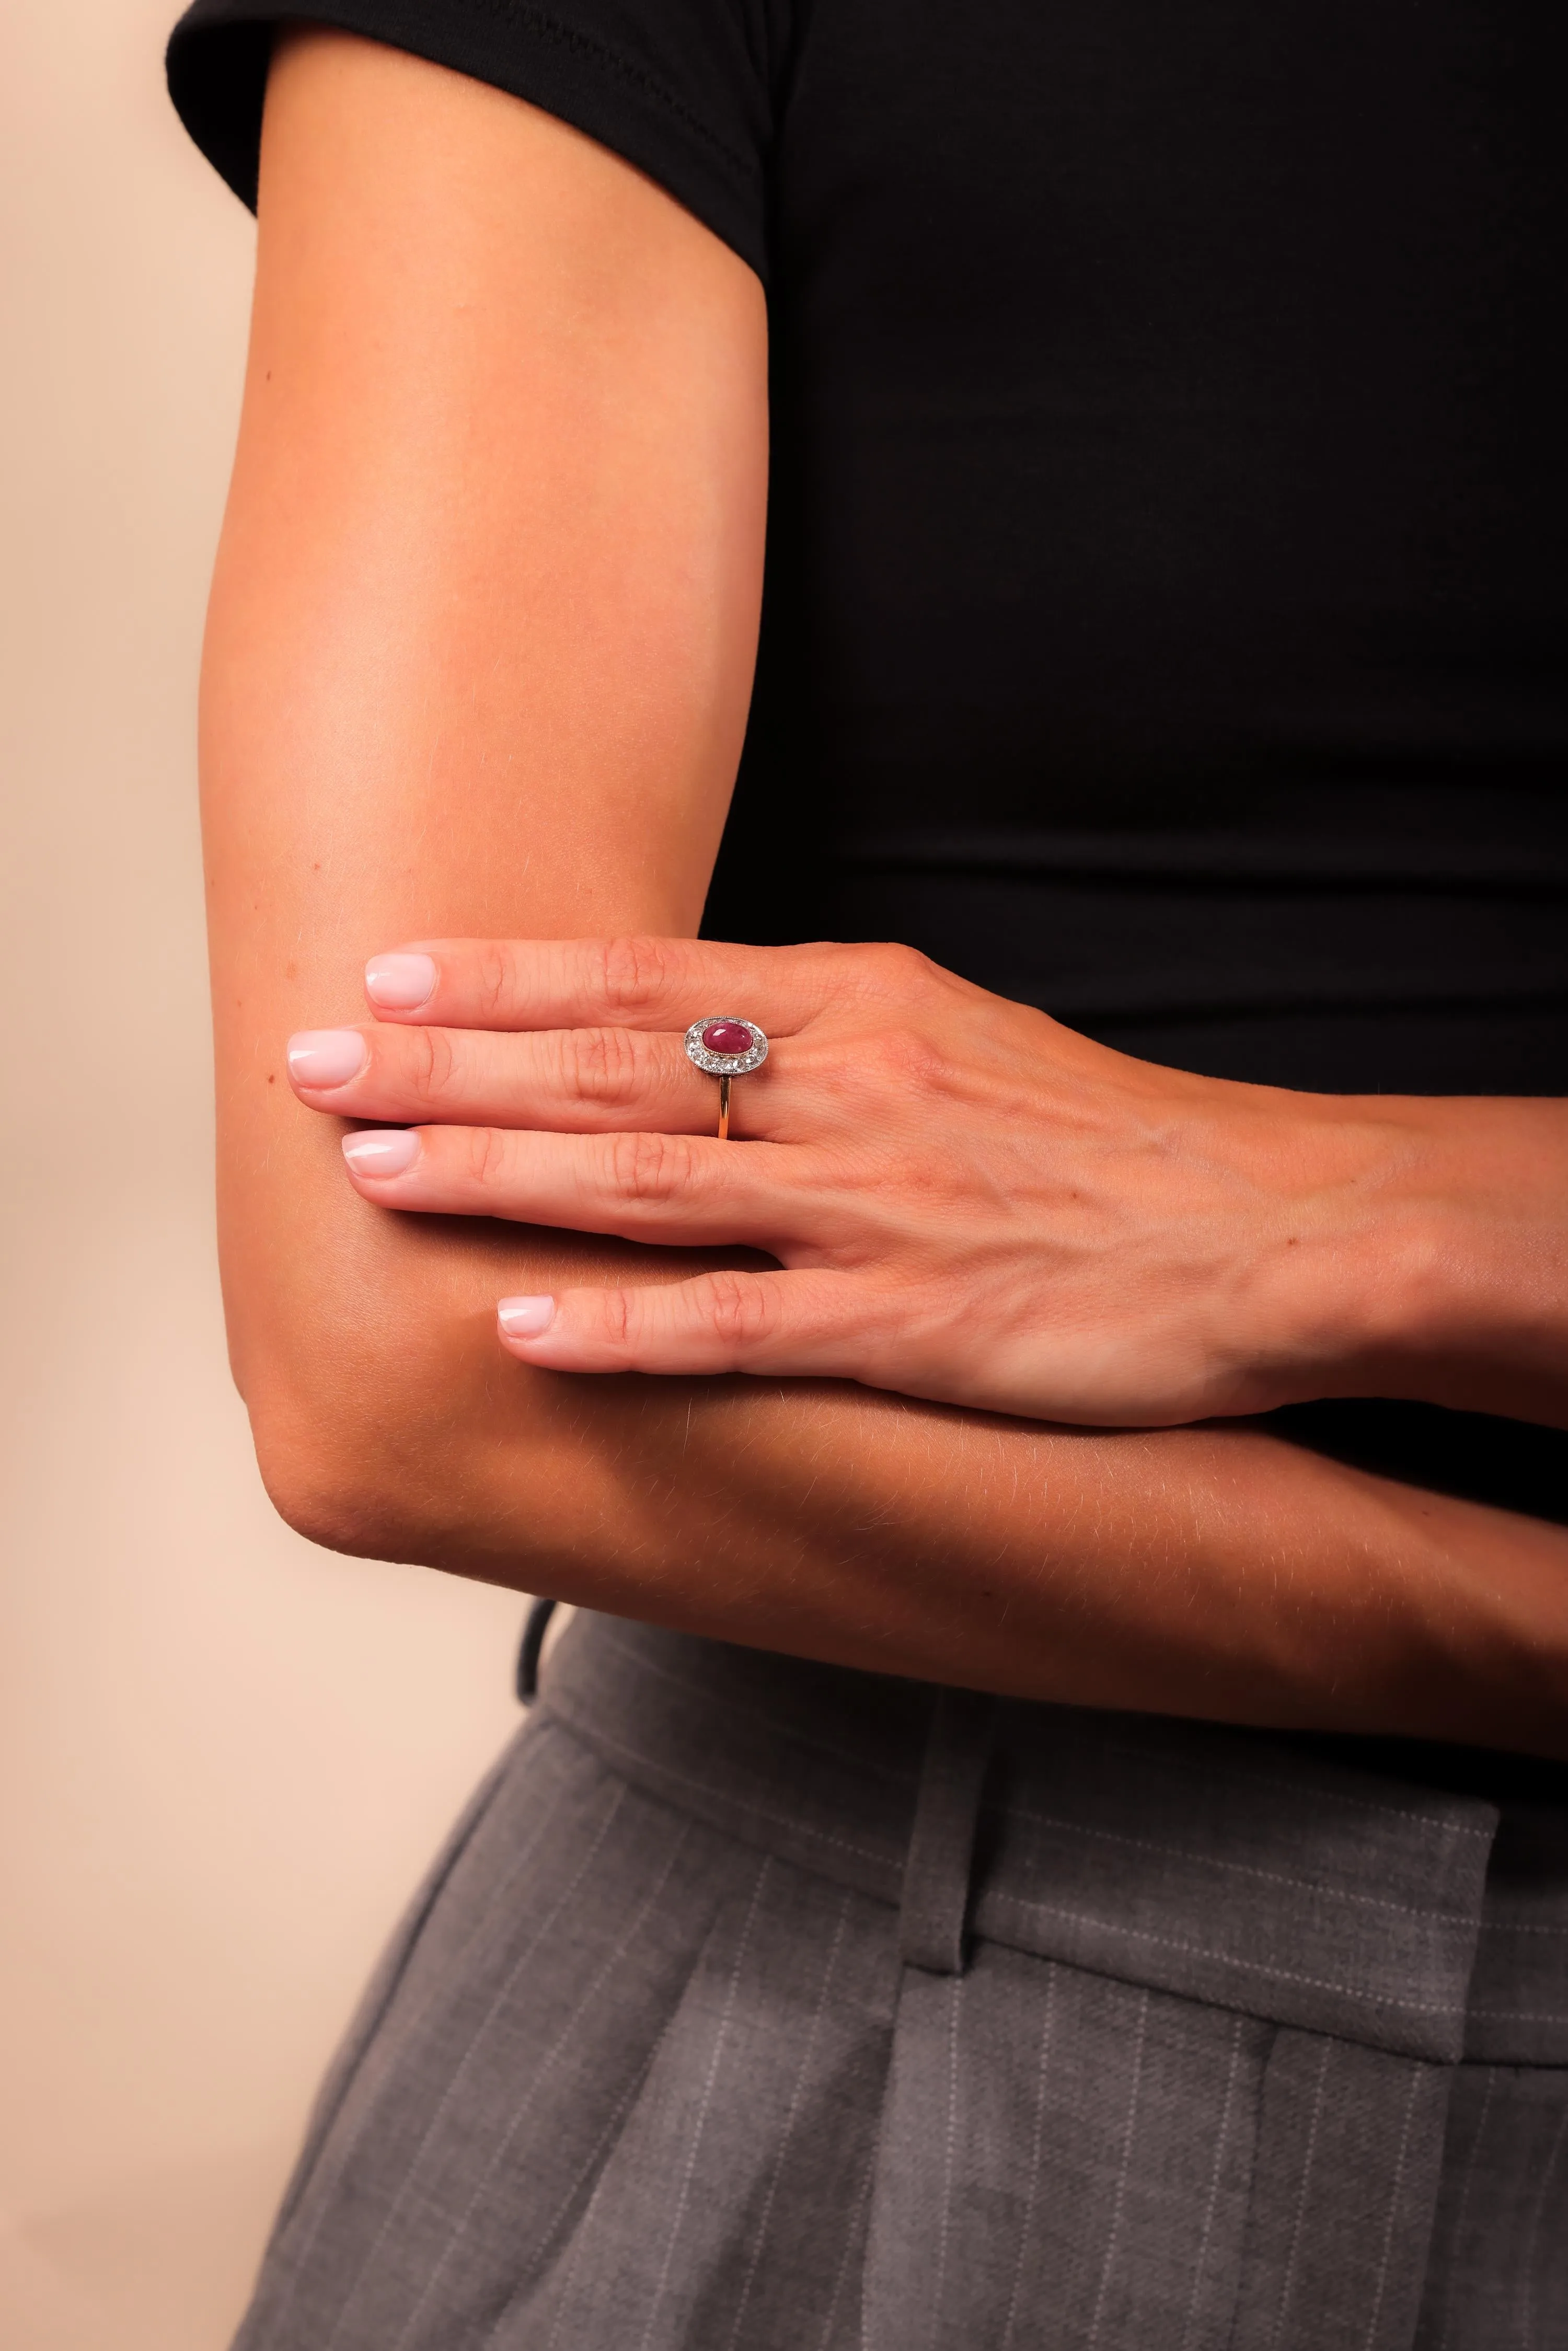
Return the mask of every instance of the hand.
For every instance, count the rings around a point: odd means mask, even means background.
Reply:
[[[1163,1426],[1335,1393],[1418,1393],[1368,1384],[1364,1365],[1403,1330],[1428,1255],[1409,1178],[1430,1148],[1415,1103],[1317,1096],[1206,1080],[1124,1057],[894,946],[744,947],[656,938],[617,942],[443,942],[372,960],[366,981],[378,1022],[296,1038],[289,1051],[295,1090],[310,1108],[407,1126],[344,1138],[350,1179],[367,1200],[402,1210],[497,1217],[662,1243],[766,1251],[776,1267],[502,1303],[503,1341],[528,1363],[567,1371],[825,1375],[1017,1416],[1103,1426]],[[761,1025],[772,1042],[765,1066],[735,1082],[730,1142],[716,1140],[717,1085],[687,1061],[683,1034],[693,1019],[729,1010]]]

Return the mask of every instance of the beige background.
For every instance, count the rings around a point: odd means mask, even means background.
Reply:
[[[247,217],[184,141],[162,95],[160,50],[174,0],[7,0],[0,15],[0,2340],[8,2351],[220,2351],[234,2321],[317,2074],[382,1935],[452,1813],[516,1718],[507,1692],[517,1598],[312,1551],[271,1516],[225,1364],[209,1207],[209,1086],[191,737],[201,612],[236,412],[253,234]]]

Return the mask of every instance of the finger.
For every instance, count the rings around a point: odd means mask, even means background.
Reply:
[[[665,1243],[745,1243],[769,1247],[794,1240],[810,1210],[802,1181],[810,1155],[789,1146],[653,1134],[580,1136],[497,1128],[439,1126],[362,1131],[345,1136],[342,1149],[350,1177],[364,1196],[399,1210],[489,1217]]]
[[[307,1106],[350,1117],[412,1124],[513,1125],[579,1133],[642,1129],[712,1134],[716,1129],[717,1098],[715,1080],[693,1067],[678,1037],[629,1029],[557,1029],[510,1034],[462,1029],[400,1027],[378,1023],[350,1029],[301,1032],[288,1041],[289,1081]],[[753,1084],[769,1074],[767,1064],[746,1083],[747,1132],[768,1132],[758,1115],[768,1096]]]
[[[791,1375],[857,1377],[872,1292],[858,1276],[815,1270],[773,1272],[720,1271],[674,1283],[623,1289],[575,1289],[552,1296],[501,1300],[497,1317],[501,1343],[517,1359],[546,1368],[579,1372],[625,1372],[704,1375],[735,1372]]]
[[[390,1021],[444,1023],[476,1029],[532,1029],[610,1025],[684,1032],[694,1020],[727,1013],[755,1021],[771,1035],[788,1034],[889,969],[894,957],[914,965],[921,961],[905,949],[826,945],[763,948],[675,938],[626,937],[610,940],[533,941],[446,940],[420,943],[371,959],[366,968],[366,994],[379,1015]]]

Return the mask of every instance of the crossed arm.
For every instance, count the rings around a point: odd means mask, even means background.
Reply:
[[[494,1333],[497,1298],[657,1283],[745,1259],[464,1217],[398,1215],[345,1180],[336,1121],[301,1109],[282,1062],[290,1030],[362,1019],[365,958],[408,939],[694,933],[745,726],[760,581],[767,443],[765,313],[751,274],[666,197],[589,141],[498,93],[343,36],[308,34],[286,44],[275,66],[264,145],[257,301],[240,451],[215,583],[204,691],[203,756],[219,1075],[221,1227],[233,1356],[270,1490],[293,1522],[336,1547],[411,1559],[745,1642],[1028,1695],[1271,1724],[1403,1731],[1568,1753],[1568,1536],[1521,1518],[1425,1495],[1314,1458],[1241,1424],[1101,1435],[821,1381],[576,1375],[503,1353]]]

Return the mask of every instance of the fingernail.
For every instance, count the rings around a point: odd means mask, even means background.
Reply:
[[[406,1171],[419,1156],[422,1140],[416,1131],[396,1130],[359,1131],[344,1137],[342,1144],[343,1155],[356,1174],[374,1177],[393,1176]]]
[[[364,1069],[368,1055],[365,1040],[359,1031],[345,1029],[298,1032],[289,1040],[287,1050],[287,1065],[295,1082],[309,1088],[331,1088],[345,1082]]]
[[[385,1009],[413,1009],[425,1003],[433,993],[437,980],[437,966],[429,955],[414,953],[392,953],[374,957],[365,966],[365,992],[372,1004]]]
[[[514,1338],[526,1338],[540,1335],[549,1325],[555,1317],[556,1302],[553,1296],[519,1296],[501,1300],[497,1308],[498,1323],[503,1334]]]

